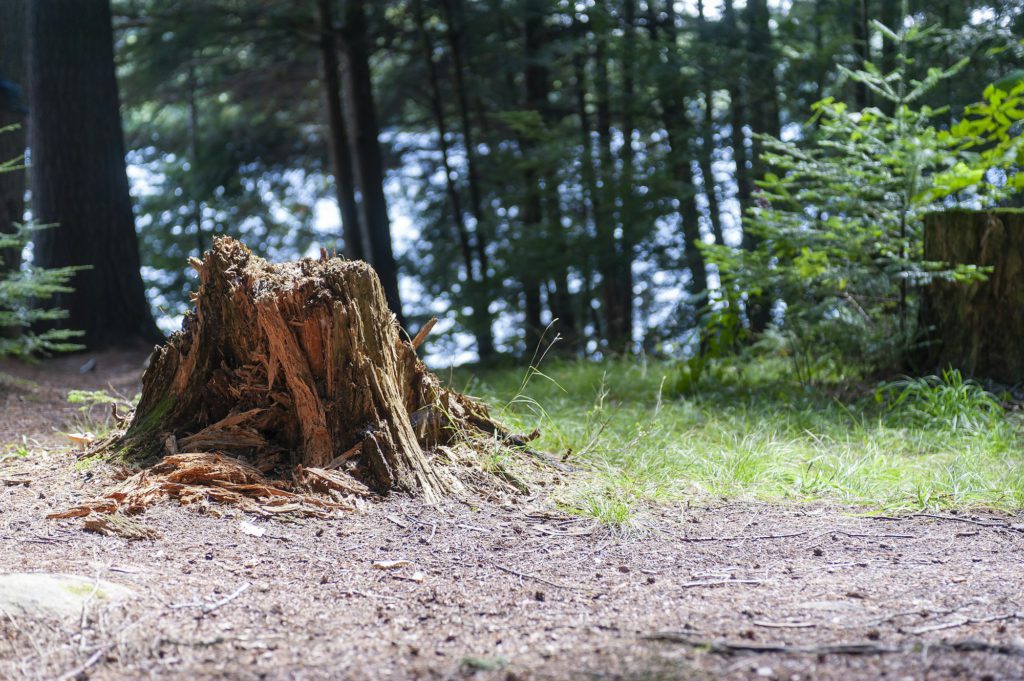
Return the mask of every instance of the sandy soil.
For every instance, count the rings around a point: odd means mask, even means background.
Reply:
[[[221,518],[168,504],[152,509],[143,518],[162,538],[136,542],[82,532],[79,521],[43,518],[98,493],[109,473],[101,469],[79,470],[59,433],[75,410],[64,402],[67,389],[113,387],[135,392],[144,354],[99,354],[94,371],[78,372],[88,357],[63,358],[35,368],[0,363],[0,448],[30,436],[31,456],[0,458],[0,478],[29,478],[30,484],[0,485],[0,573],[47,571],[103,578],[133,588],[139,597],[118,605],[91,604],[70,621],[0,615],[0,678],[180,679],[346,679],[350,678],[601,679],[735,678],[740,679],[1024,679],[1024,519],[979,513],[883,518],[857,516],[858,510],[818,504],[775,505],[696,498],[686,505],[651,509],[642,526],[625,535],[558,513],[542,495],[503,507],[479,501],[434,508],[396,497],[335,518],[264,522],[229,509]],[[266,531],[261,537],[242,531],[243,520]],[[374,561],[409,561],[391,569],[377,569]]]

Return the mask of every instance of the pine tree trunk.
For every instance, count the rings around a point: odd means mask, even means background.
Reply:
[[[557,328],[566,349],[575,350],[579,342],[574,312],[568,289],[568,270],[566,256],[569,250],[562,218],[557,177],[547,159],[538,159],[535,165],[540,168],[527,170],[529,196],[523,221],[534,226],[549,247],[542,255],[548,260],[543,266],[546,271],[544,279],[550,282],[548,304],[553,317],[558,320]],[[559,125],[549,105],[548,98],[551,89],[549,60],[543,52],[548,43],[548,35],[544,22],[547,7],[538,0],[526,0],[523,11],[524,80],[526,109],[537,112],[550,130]],[[538,147],[537,140],[524,138],[521,142],[524,151],[535,158],[545,150]]]
[[[451,481],[434,467],[430,454],[439,446],[473,433],[499,433],[483,406],[444,388],[417,358],[415,348],[422,339],[404,340],[375,271],[363,262],[329,258],[271,265],[231,238],[218,238],[203,260],[191,261],[201,278],[194,311],[186,319],[182,330],[156,351],[145,374],[140,402],[127,431],[106,448],[130,462],[150,463],[164,453],[193,452],[227,453],[262,469],[333,468],[346,461],[354,462],[353,477],[377,491],[403,490],[435,501],[451,488]]]
[[[476,288],[473,303],[475,324],[479,329],[476,333],[478,354],[481,360],[491,359],[496,354],[492,327],[493,321],[488,309],[491,298],[490,258],[487,252],[488,224],[481,187],[476,148],[464,75],[467,60],[462,56],[465,49],[462,37],[464,25],[464,9],[460,0],[444,0],[442,4],[447,25],[446,35],[452,59],[452,70],[458,105],[460,127],[466,159],[466,170],[470,201],[470,209],[475,220],[473,232],[473,246],[480,269],[479,284]]]
[[[384,169],[379,143],[379,129],[374,100],[370,64],[370,49],[365,0],[350,0],[345,3],[344,18],[346,67],[348,76],[345,90],[356,152],[356,178],[361,194],[363,240],[369,262],[379,275],[388,301],[400,324],[404,324],[399,292],[397,267],[393,252],[390,223],[386,198],[384,192]]]
[[[85,332],[80,342],[91,349],[139,338],[153,341],[162,337],[155,325],[144,294],[138,248],[125,165],[125,156],[113,55],[113,40],[109,1],[53,0],[30,3],[29,24],[32,47],[30,63],[31,123],[30,127],[32,208],[36,222],[59,225],[39,232],[35,238],[34,261],[40,267],[89,266],[72,280],[73,292],[56,294],[49,303],[70,313],[61,326]]]
[[[466,284],[464,290],[471,307],[470,326],[476,341],[478,356],[482,361],[494,356],[494,348],[491,321],[487,308],[487,301],[480,299],[479,292],[485,292],[486,262],[478,262],[476,257],[480,252],[473,248],[470,232],[467,227],[460,194],[455,181],[456,175],[450,159],[447,124],[437,68],[433,58],[434,48],[426,23],[422,0],[414,0],[413,6],[415,18],[423,49],[423,58],[427,65],[430,90],[430,104],[436,127],[446,181],[446,188],[451,206],[451,217],[462,255]],[[478,230],[481,224],[477,221]]]
[[[332,0],[316,0],[320,33],[321,69],[321,83],[326,106],[330,155],[339,209],[342,221],[346,256],[351,259],[369,260],[363,240],[355,194],[355,180],[348,128],[342,106],[342,97],[338,55],[334,31]]]
[[[763,155],[764,149],[758,135],[780,135],[781,123],[775,74],[776,60],[770,23],[770,14],[767,0],[749,0],[746,9],[748,25],[748,102],[750,109],[750,126],[754,135],[752,147],[752,175],[754,181],[761,180],[767,171]],[[748,302],[748,316],[751,328],[756,333],[764,331],[770,322],[772,302],[770,294],[752,297]],[[758,239],[752,233],[744,232],[743,247],[752,250],[758,246]]]
[[[26,31],[25,0],[9,0],[4,6],[4,19],[0,23],[0,56],[2,63],[0,77],[17,86],[24,87],[27,73],[25,66],[26,43],[25,39]],[[20,127],[0,134],[0,163],[17,160],[26,153],[26,113],[23,108],[24,101],[15,101],[9,98],[0,98],[0,128],[15,125]],[[23,168],[0,173],[0,234],[16,232],[16,224],[23,222],[26,176]],[[21,262],[20,249],[0,249],[0,273],[18,270]]]
[[[690,147],[695,131],[685,105],[685,92],[676,76],[663,76],[658,83],[658,96],[662,111],[662,117],[671,151],[670,169],[674,180],[679,204],[679,216],[684,239],[684,255],[690,274],[689,291],[695,297],[704,294],[707,289],[706,261],[698,245],[701,241],[699,218],[692,162],[693,155]],[[667,20],[665,26],[669,64],[679,67],[676,20],[677,16],[671,3],[666,4]]]
[[[924,259],[952,264],[970,264],[993,268],[986,281],[967,284],[935,280],[923,290],[920,318],[921,327],[928,341],[919,360],[923,369],[935,372],[951,366],[972,377],[992,379],[1007,384],[1024,383],[1024,355],[1020,350],[1020,340],[1024,335],[1024,214],[1012,210],[983,212],[951,211],[930,214],[926,217],[924,235]]]

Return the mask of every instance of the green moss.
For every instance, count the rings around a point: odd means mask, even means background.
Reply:
[[[62,588],[73,595],[87,598],[91,596],[96,599],[108,599],[107,594],[101,589],[89,584],[63,584]]]
[[[163,398],[145,415],[141,421],[131,427],[129,431],[130,436],[138,436],[149,432],[156,428],[171,409],[175,403],[175,399],[173,395],[169,394]]]
[[[78,471],[86,471],[92,469],[95,465],[104,460],[104,457],[100,455],[91,455],[77,460],[74,465],[74,469]]]

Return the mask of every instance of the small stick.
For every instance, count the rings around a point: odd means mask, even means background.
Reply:
[[[928,518],[966,523],[978,526],[1004,530],[1015,533],[1024,534],[1024,529],[1017,528],[1012,526],[1008,523],[1001,523],[997,522],[991,523],[953,516],[945,516],[936,514],[920,513],[916,513],[910,517]]]
[[[415,350],[419,348],[425,340],[427,336],[431,331],[436,323],[438,322],[438,318],[433,317],[423,325],[411,342],[413,349]]]
[[[114,647],[115,644],[111,643],[101,647],[81,665],[67,672],[58,678],[58,681],[69,681],[78,677],[97,663],[104,654]]]
[[[713,536],[699,537],[679,537],[683,542],[709,542],[730,541],[753,540],[765,540],[786,538],[800,536],[808,533],[805,531],[791,533],[747,536],[731,536],[717,537]]]
[[[812,628],[818,626],[814,623],[806,622],[779,622],[755,621],[752,623],[756,626],[768,628]]]
[[[730,579],[726,580],[717,580],[697,581],[685,582],[677,586],[683,588],[690,588],[706,586],[753,584],[761,584],[765,582],[762,580],[740,579]]]
[[[574,590],[584,590],[579,587],[570,586],[557,583],[538,576],[519,572],[492,562],[492,565],[496,568],[502,571],[522,578],[534,580],[556,588]]]
[[[979,624],[1016,619],[1024,618],[1024,613],[1017,612],[1007,614],[977,619],[968,618],[964,618],[950,622],[934,625],[927,626],[911,630],[907,633],[918,635],[925,633],[975,624]]]
[[[203,608],[203,615],[208,614],[227,604],[245,592],[251,585],[248,581],[240,586],[230,594],[224,598],[208,605]]]

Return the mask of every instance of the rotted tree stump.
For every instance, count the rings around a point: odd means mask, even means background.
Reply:
[[[954,265],[969,264],[993,268],[985,281],[965,283],[937,280],[929,284],[923,292],[920,320],[928,342],[918,361],[927,371],[951,366],[972,377],[990,379],[1009,384],[1024,383],[1024,354],[1020,349],[1020,340],[1024,335],[1024,213],[1018,210],[971,211],[957,210],[930,214],[926,217],[924,235],[924,259]]]
[[[141,400],[127,430],[102,448],[130,461],[147,462],[188,452],[213,452],[241,459],[258,470],[347,469],[354,481],[379,491],[402,490],[435,502],[459,484],[435,465],[431,454],[440,446],[476,434],[506,436],[481,404],[443,387],[415,355],[420,340],[403,338],[374,271],[363,262],[324,257],[271,265],[231,238],[218,238],[202,260],[190,261],[201,277],[194,310],[164,346],[158,347],[144,376]]]

